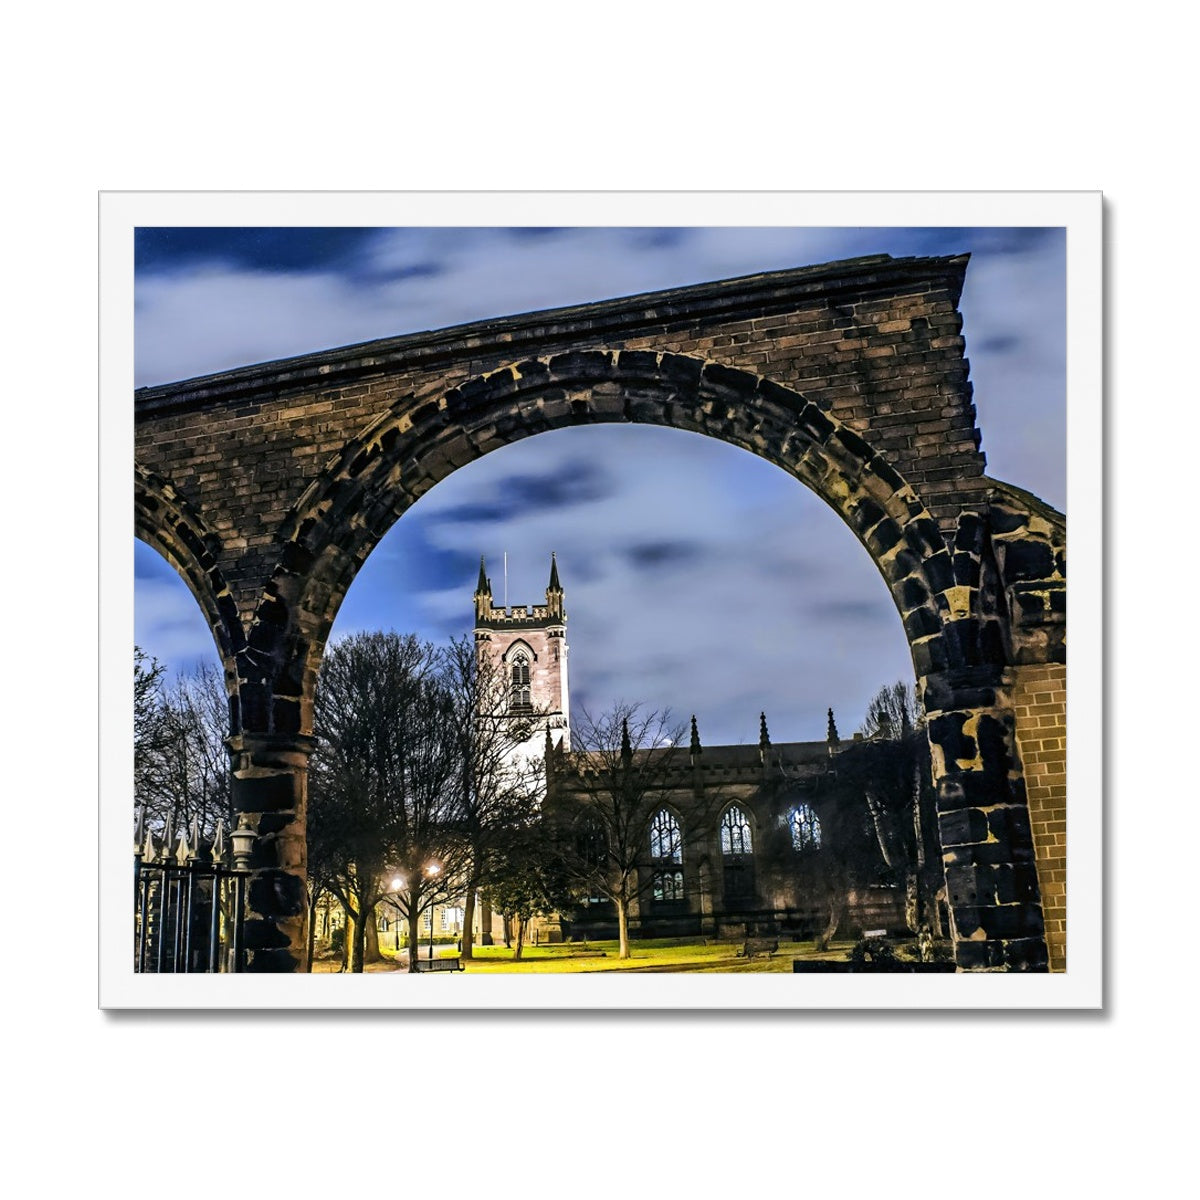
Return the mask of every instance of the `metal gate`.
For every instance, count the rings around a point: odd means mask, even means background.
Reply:
[[[223,821],[218,823],[215,837],[208,843],[202,839],[195,819],[189,832],[174,833],[170,819],[159,837],[148,831],[144,809],[138,811],[134,856],[134,970],[138,973],[198,973],[241,972],[244,968],[244,931],[246,888],[254,829],[240,827],[227,837]]]

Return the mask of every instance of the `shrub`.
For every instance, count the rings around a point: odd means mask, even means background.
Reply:
[[[897,961],[897,956],[895,948],[888,940],[881,938],[862,938],[853,947],[850,954],[850,961],[857,964],[870,963],[892,963]]]

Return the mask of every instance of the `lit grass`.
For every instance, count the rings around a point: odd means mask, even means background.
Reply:
[[[495,975],[532,973],[543,974],[625,972],[786,973],[791,973],[793,959],[846,959],[853,942],[835,942],[825,953],[818,953],[810,942],[780,942],[779,950],[770,958],[760,954],[749,960],[737,956],[741,942],[683,942],[672,940],[636,940],[631,947],[631,957],[622,961],[618,956],[618,943],[614,941],[526,946],[519,961],[514,961],[512,949],[501,946],[473,947],[473,958],[463,963],[466,973]]]

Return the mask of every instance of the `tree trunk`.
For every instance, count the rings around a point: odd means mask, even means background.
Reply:
[[[525,919],[517,916],[513,921],[516,930],[514,951],[513,956],[514,961],[519,961],[522,956],[526,927],[527,923]]]
[[[904,866],[902,861],[903,855],[898,852],[896,833],[891,815],[877,795],[868,788],[864,793],[866,803],[872,819],[878,845],[886,866],[893,871]]]
[[[461,941],[460,958],[466,960],[473,959],[473,927],[476,904],[476,894],[474,886],[468,886],[465,896],[464,905],[464,917]]]
[[[919,935],[923,924],[920,897],[920,877],[918,872],[909,869],[905,874],[905,920],[909,931],[915,935]]]
[[[622,895],[616,901],[618,920],[619,942],[619,959],[627,959],[631,957],[629,938],[629,904],[628,897]]]
[[[316,904],[319,899],[318,894],[309,905],[307,947],[306,965],[305,969],[307,973],[311,973],[313,969],[313,962],[315,951],[315,928]]]
[[[410,909],[408,916],[408,969],[410,973],[417,973],[416,959],[419,949],[419,914],[414,904]]]
[[[379,944],[376,909],[372,907],[368,912],[364,924],[364,964],[381,962],[383,958]]]
[[[353,934],[353,938],[349,969],[351,973],[362,973],[364,966],[365,936],[365,926],[366,922],[362,914],[362,906],[360,900],[358,915],[351,915]]]
[[[831,894],[829,900],[829,918],[825,929],[815,940],[815,948],[822,952],[826,950],[836,934],[844,913],[845,903],[844,893],[840,889]]]

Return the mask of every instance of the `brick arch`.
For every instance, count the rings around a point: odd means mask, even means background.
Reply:
[[[232,665],[245,644],[244,630],[233,599],[220,567],[222,548],[220,539],[195,510],[170,484],[136,463],[134,477],[135,536],[159,552],[181,576],[203,612],[213,637],[231,692],[231,706],[236,707],[236,673]]]
[[[251,685],[270,686],[263,667],[273,659],[283,685],[259,715],[275,722],[270,728],[294,732],[308,729],[305,697],[310,696],[323,647],[341,602],[362,564],[393,523],[414,501],[459,467],[491,450],[554,429],[598,423],[647,423],[704,434],[747,450],[788,471],[835,510],[876,563],[893,596],[920,675],[963,663],[973,650],[962,638],[943,646],[945,624],[974,614],[960,611],[963,592],[955,586],[954,559],[932,516],[900,473],[857,434],[814,399],[752,372],[681,354],[598,350],[522,360],[469,380],[430,398],[414,412],[408,395],[357,438],[350,441],[307,490],[281,528],[279,557],[251,626],[247,650],[259,675]]]

